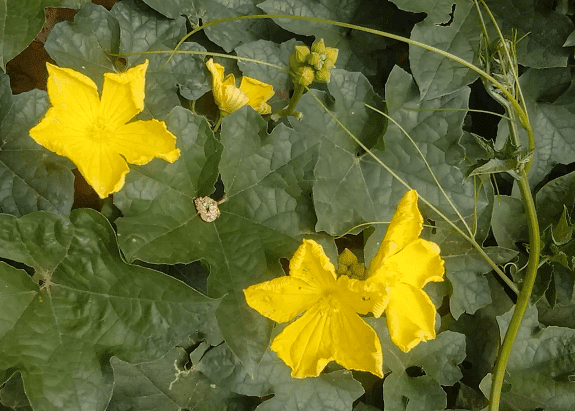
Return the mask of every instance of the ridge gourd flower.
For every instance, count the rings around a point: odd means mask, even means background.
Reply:
[[[210,59],[205,63],[212,76],[212,90],[215,101],[223,116],[230,114],[235,111],[248,104],[259,113],[263,115],[271,113],[271,107],[267,102],[275,93],[273,87],[268,84],[247,76],[243,76],[239,88],[235,85],[235,78],[233,74],[229,74],[224,77],[224,67]]]
[[[292,369],[291,376],[295,378],[315,377],[319,375],[326,365],[333,360],[347,369],[368,371],[382,378],[382,348],[377,334],[358,314],[364,315],[373,312],[375,316],[380,316],[388,302],[387,289],[377,282],[369,285],[362,281],[351,279],[345,275],[337,276],[334,267],[320,245],[314,241],[305,239],[290,261],[290,274],[251,286],[243,291],[248,305],[264,316],[278,322],[287,322],[302,314],[299,318],[284,328],[274,339],[270,347]]]
[[[377,253],[370,263],[367,284],[379,283],[389,288],[390,300],[385,310],[388,327],[391,339],[402,351],[407,352],[420,342],[435,339],[435,320],[436,308],[422,288],[428,283],[443,281],[444,269],[444,262],[440,255],[440,249],[435,243],[419,238],[423,225],[423,219],[417,205],[418,196],[416,190],[410,190],[403,197],[398,206]]]
[[[76,165],[83,176],[101,198],[105,198],[110,194],[118,191],[124,186],[125,176],[129,171],[127,163],[140,165],[147,164],[156,156],[172,163],[180,157],[180,151],[175,147],[176,138],[167,128],[163,121],[153,120],[128,122],[144,109],[144,98],[145,76],[148,65],[147,61],[122,73],[105,73],[101,99],[96,84],[88,77],[72,69],[60,67],[47,63],[47,67],[49,75],[47,85],[48,96],[52,105],[39,124],[30,129],[30,136],[39,144],[48,149],[68,158]]]

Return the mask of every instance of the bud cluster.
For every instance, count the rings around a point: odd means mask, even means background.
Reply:
[[[290,68],[293,74],[294,83],[304,86],[310,85],[313,81],[327,83],[330,79],[330,69],[334,67],[338,54],[338,49],[325,46],[323,39],[319,39],[312,44],[311,49],[304,45],[299,45],[295,46],[295,50],[290,57]]]
[[[359,263],[357,258],[353,252],[346,248],[338,257],[338,267],[336,271],[338,275],[346,275],[351,278],[361,280],[365,280],[366,278],[365,266],[364,263]]]

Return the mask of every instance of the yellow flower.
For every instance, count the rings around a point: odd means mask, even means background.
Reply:
[[[281,277],[249,287],[244,292],[248,305],[263,315],[277,322],[287,322],[304,312],[300,317],[286,327],[273,341],[270,348],[292,369],[291,375],[295,378],[316,377],[332,359],[347,369],[368,371],[382,378],[382,350],[377,334],[358,314],[366,314],[371,311],[377,316],[381,315],[388,300],[386,288],[377,283],[368,287],[365,282],[351,279],[344,275],[337,278],[334,267],[320,245],[312,240],[303,240],[303,244],[297,250],[290,262],[290,275]]]
[[[386,309],[387,324],[392,341],[403,351],[407,352],[420,342],[435,339],[435,319],[436,309],[427,294],[422,289],[430,281],[443,281],[444,267],[439,248],[435,243],[418,238],[422,230],[423,219],[417,205],[417,191],[411,190],[405,194],[399,204],[378,252],[371,262],[367,280],[367,284],[378,283],[389,287],[390,299]]]
[[[168,131],[163,121],[154,120],[127,122],[144,109],[144,95],[145,75],[148,65],[147,61],[122,73],[105,73],[101,100],[96,84],[88,77],[71,69],[63,68],[47,63],[49,76],[47,85],[48,95],[52,106],[47,112],[41,122],[30,130],[30,135],[37,143],[58,154],[69,158],[78,168],[80,172],[101,198],[106,198],[109,194],[119,191],[123,186],[129,168],[126,163],[144,165],[156,157],[172,162],[179,158],[180,152],[175,146],[176,137]]]
[[[274,94],[273,86],[255,79],[245,76],[242,77],[239,89],[235,84],[235,78],[233,74],[228,74],[224,79],[224,67],[217,63],[213,63],[213,59],[209,59],[206,64],[208,69],[212,75],[212,90],[215,101],[224,116],[239,109],[247,104],[263,115],[271,113],[271,106],[266,103]]]

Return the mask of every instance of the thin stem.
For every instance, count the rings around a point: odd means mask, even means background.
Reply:
[[[519,186],[524,202],[528,221],[530,250],[529,253],[528,264],[521,291],[519,294],[515,308],[507,330],[495,364],[490,393],[490,398],[489,411],[498,411],[501,397],[501,391],[504,379],[506,367],[519,328],[529,302],[536,277],[540,256],[540,239],[539,226],[533,198],[530,189],[525,169],[521,169],[520,174]]]
[[[459,234],[474,247],[477,251],[488,263],[493,269],[510,288],[515,294],[519,293],[517,286],[507,277],[501,269],[487,254],[475,240],[475,239],[469,236],[432,204],[422,196],[419,196],[422,202],[428,206],[433,211],[437,214]],[[399,182],[409,190],[413,188],[384,163],[354,135],[341,122],[319,99],[310,89],[306,87],[309,93],[316,101],[345,132],[383,168],[388,172]]]

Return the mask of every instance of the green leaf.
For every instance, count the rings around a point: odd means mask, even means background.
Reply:
[[[10,305],[3,305],[2,322],[13,325],[3,331],[0,340],[0,381],[5,382],[16,370],[22,373],[25,389],[34,410],[79,409],[104,410],[111,395],[113,378],[109,360],[114,355],[125,361],[150,361],[160,356],[192,332],[212,314],[218,304],[178,281],[156,271],[124,263],[117,248],[115,235],[108,221],[94,210],[82,209],[73,211],[69,219],[44,212],[31,213],[19,219],[6,215],[0,215],[0,256],[24,263],[35,270],[34,278],[3,263],[0,267],[0,277],[8,287],[2,287]]]
[[[514,348],[510,354],[507,369],[506,382],[511,385],[502,395],[502,399],[513,409],[523,409],[543,406],[546,410],[555,411],[570,409],[575,402],[575,392],[573,388],[573,379],[575,375],[575,353],[572,349],[575,345],[575,330],[567,328],[551,326],[543,329],[539,326],[537,309],[531,306],[526,312],[515,339]],[[503,338],[514,310],[510,311],[497,318],[500,329],[501,338]]]
[[[528,233],[527,220],[524,209],[523,202],[519,199],[513,197],[500,195],[496,197],[491,222],[492,231],[496,240],[498,245],[505,248],[519,250],[518,244],[528,243]]]
[[[426,20],[428,20],[432,23],[437,24],[446,23],[450,21],[450,15],[452,11],[452,6],[454,6],[453,0],[392,0],[393,3],[397,5],[400,9],[416,13],[423,12],[427,14]],[[458,3],[456,7],[460,7]]]
[[[486,3],[494,15],[505,36],[509,36],[511,28],[518,29],[518,38],[528,35],[517,44],[517,55],[519,64],[529,67],[537,68],[560,67],[566,67],[571,51],[563,46],[569,35],[573,30],[574,26],[568,17],[552,10],[550,6],[538,1],[530,0],[486,0]],[[488,19],[486,14],[483,10],[484,18]]]
[[[42,210],[68,215],[72,206],[74,193],[74,177],[71,171],[74,167],[72,163],[40,146],[29,135],[29,129],[38,123],[49,106],[48,99],[44,91],[35,90],[12,96],[8,76],[0,72],[0,179],[2,186],[0,193],[0,211],[19,216],[35,211]]]
[[[114,392],[107,410],[112,411],[122,411],[128,409],[163,411],[179,411],[183,409],[199,409],[207,411],[232,410],[247,410],[248,398],[232,393],[225,387],[213,383],[198,370],[185,368],[189,363],[189,357],[186,351],[179,346],[171,350],[163,357],[153,362],[135,365],[113,358],[111,362],[115,376]]]
[[[230,52],[240,44],[252,42],[269,36],[270,24],[263,19],[249,19],[222,23],[206,28],[205,32],[208,38],[214,43],[223,48],[226,52]],[[187,11],[193,25],[198,25],[200,18],[203,24],[225,18],[230,18],[240,16],[262,14],[260,9],[256,5],[259,0],[193,0],[191,10]]]
[[[520,82],[526,102],[530,120],[534,136],[544,136],[544,138],[535,137],[534,142],[535,146],[532,164],[528,174],[530,185],[535,188],[552,169],[557,163],[568,164],[575,161],[575,104],[572,99],[565,101],[558,101],[549,102],[547,94],[549,90],[544,88],[545,85],[552,87],[565,79],[566,69],[557,69],[535,70],[531,69],[525,72],[520,78]],[[507,122],[501,122],[498,137],[498,146],[501,146],[501,141],[507,138],[508,130]],[[527,133],[521,127],[519,131],[523,148],[528,146]]]
[[[377,331],[382,346],[384,359],[384,369],[391,370],[393,374],[405,374],[407,369],[413,367],[422,367],[426,374],[435,380],[439,385],[452,385],[461,379],[462,374],[458,366],[466,357],[466,343],[464,335],[456,332],[446,331],[439,333],[436,339],[421,343],[407,353],[403,352],[391,341],[385,318],[370,318],[366,321]]]
[[[575,172],[570,173],[554,179],[546,184],[538,191],[535,199],[538,212],[539,225],[541,230],[544,230],[551,225],[555,225],[560,219],[565,207],[571,211],[575,205]]]
[[[2,387],[0,390],[0,404],[12,410],[19,411],[32,411],[31,407],[25,392],[22,379],[20,373],[15,373]]]
[[[173,48],[185,33],[185,18],[181,17],[174,20],[160,17],[147,7],[132,0],[125,0],[115,4],[110,11],[113,16],[118,20],[121,32],[120,41],[120,53],[138,53],[146,51],[161,50],[169,49]],[[143,60],[146,56],[131,55],[126,57],[129,65],[131,66]]]
[[[89,77],[101,88],[103,81],[103,76],[105,72],[115,71],[115,58],[110,55],[119,51],[119,41],[120,31],[117,19],[107,10],[103,7],[89,2],[84,4],[75,16],[73,22],[64,21],[57,24],[52,28],[44,46],[46,50],[59,66],[71,68]]]
[[[446,408],[447,404],[447,396],[438,382],[426,375],[418,377],[410,377],[406,374],[399,374],[393,373],[385,379],[383,386],[383,397],[386,411],[405,411],[428,410],[442,410]]]
[[[446,274],[453,288],[453,293],[450,299],[450,310],[454,318],[457,319],[464,313],[473,314],[479,309],[491,303],[492,299],[488,281],[483,275],[493,270],[487,262],[476,250],[470,248],[465,254],[457,255],[444,255]],[[517,251],[499,247],[485,247],[484,250],[496,264],[503,264],[509,261],[517,255]]]
[[[322,147],[315,173],[318,181],[314,186],[314,201],[318,218],[317,230],[322,230],[334,235],[340,235],[361,223],[377,221],[390,221],[397,205],[407,189],[368,155],[361,152],[346,133],[309,97],[304,94],[297,108],[305,114],[301,123],[293,124],[294,128],[322,138]],[[388,79],[386,95],[389,113],[412,137],[441,184],[463,216],[469,218],[476,211],[481,213],[488,203],[481,196],[475,209],[472,183],[460,184],[464,177],[460,170],[447,164],[445,152],[451,144],[456,144],[461,134],[462,113],[450,111],[433,112],[426,110],[444,108],[462,108],[466,106],[468,90],[461,90],[450,95],[423,102],[419,98],[419,92],[410,75],[396,66]],[[456,218],[453,210],[441,193],[416,148],[396,126],[390,123],[385,136],[386,151],[372,150],[379,159],[449,217]],[[370,118],[372,114],[364,108],[363,103],[370,95],[362,77],[356,79],[350,74],[333,70],[332,80],[329,84],[331,94],[336,96],[335,108],[328,104],[328,108],[361,140],[374,142],[374,138],[380,130]],[[404,106],[427,111],[415,111],[402,108]]]
[[[144,0],[142,1],[155,10],[167,17],[173,19],[175,19],[182,15],[185,15],[194,11],[194,0]]]
[[[3,70],[6,70],[6,64],[28,46],[42,28],[45,19],[44,8],[49,7],[76,7],[88,0],[32,0],[12,1],[4,0],[0,6],[0,64]]]
[[[415,25],[411,35],[411,39],[436,47],[472,63],[476,60],[477,49],[479,45],[480,22],[474,3],[464,0],[456,0],[453,21],[447,26],[436,25],[437,16],[433,16]],[[409,45],[410,65],[414,78],[419,88],[422,100],[429,100],[449,94],[474,81],[478,76],[475,72],[450,59],[417,46]],[[441,4],[443,9],[437,8],[435,14],[451,12],[451,4]],[[430,2],[423,2],[428,8]]]
[[[290,257],[299,244],[299,235],[302,231],[311,232],[315,219],[310,195],[317,148],[314,142],[283,125],[276,127],[270,136],[266,131],[266,122],[251,108],[245,107],[223,119],[221,137],[223,151],[219,170],[228,199],[219,206],[222,215],[212,223],[202,222],[193,206],[195,196],[211,194],[217,171],[219,145],[205,120],[179,109],[166,119],[168,126],[178,137],[177,144],[183,155],[175,164],[158,163],[134,168],[127,178],[125,189],[115,196],[116,204],[125,216],[117,221],[120,245],[128,259],[171,264],[201,259],[209,265],[208,292],[212,297],[226,295],[217,314],[220,328],[232,350],[252,371],[261,358],[269,342],[270,322],[246,305],[242,290],[253,284],[283,273],[278,260],[282,257]],[[180,126],[173,125],[177,115]]]
[[[292,82],[289,73],[276,68],[239,60],[238,65],[244,75],[251,77],[272,85],[276,94],[267,102],[272,106],[272,111],[276,111],[288,105]],[[241,45],[235,49],[236,52],[239,57],[245,57],[270,63],[289,69],[288,64],[290,55],[294,52],[295,40],[291,39],[283,43],[279,44],[270,41],[262,40]]]
[[[350,371],[345,370],[322,374],[316,378],[295,379],[290,376],[290,368],[279,359],[275,353],[267,350],[252,379],[237,361],[226,346],[222,344],[206,354],[197,368],[208,375],[215,383],[226,385],[231,384],[233,390],[246,395],[254,395],[261,396],[274,394],[273,398],[268,399],[257,407],[257,411],[290,411],[296,409],[315,411],[346,411],[350,410],[354,401],[362,395],[364,391],[360,383],[354,380]]]

